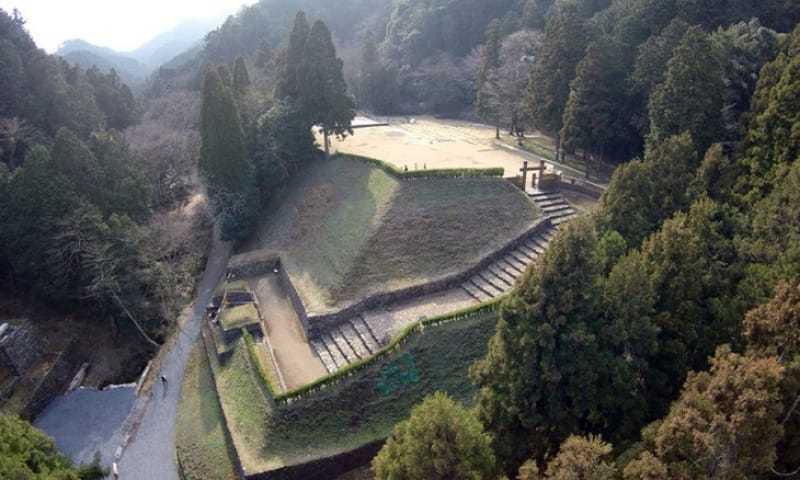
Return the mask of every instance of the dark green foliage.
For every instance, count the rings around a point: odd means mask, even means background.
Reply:
[[[9,479],[64,480],[77,480],[103,477],[81,477],[72,466],[70,461],[58,452],[51,439],[26,422],[14,417],[2,415],[0,419],[0,477]]]
[[[330,31],[322,21],[316,21],[309,34],[301,63],[297,72],[300,105],[311,124],[320,126],[326,135],[333,134],[342,137],[351,132],[350,125],[355,115],[355,103],[347,93],[347,87],[343,75],[343,63],[336,55]]]
[[[304,12],[302,10],[297,12],[293,28],[290,35],[288,45],[281,55],[279,66],[278,77],[275,93],[275,97],[280,100],[288,100],[297,101],[299,96],[298,71],[303,60],[310,31],[310,29]]]
[[[595,157],[605,161],[617,158],[628,159],[633,152],[628,151],[631,145],[636,145],[635,138],[637,134],[632,128],[631,124],[625,113],[627,105],[625,86],[626,69],[623,60],[617,54],[620,50],[611,39],[604,37],[589,45],[583,58],[577,68],[577,75],[570,85],[570,94],[563,117],[563,127],[560,134],[565,150],[572,152],[579,150],[586,152],[591,159]]]
[[[447,480],[451,479],[478,480],[489,478],[494,468],[494,458],[490,446],[490,439],[472,413],[442,392],[427,398],[412,410],[410,418],[396,426],[392,435],[373,461],[373,470],[378,480]]]
[[[778,53],[779,39],[774,31],[762,26],[757,18],[747,22],[743,22],[715,32],[711,38],[723,61],[724,69],[723,78],[726,86],[725,93],[724,121],[727,132],[727,140],[737,140],[742,138],[747,122],[742,120],[742,116],[750,110],[750,100],[755,92],[758,75],[765,64],[773,60]]]
[[[379,113],[391,113],[395,107],[396,83],[397,72],[390,67],[383,64],[379,56],[377,43],[373,34],[369,31],[365,38],[362,53],[359,99],[360,107],[365,107]]]
[[[106,119],[106,127],[121,131],[138,122],[141,113],[140,108],[129,87],[121,81],[115,70],[111,69],[109,73],[104,74],[94,67],[86,71],[87,78],[94,88],[94,94],[98,107],[103,113]]]
[[[238,94],[243,94],[251,84],[251,82],[244,57],[238,56],[235,61],[233,79],[233,89]]]
[[[718,55],[708,37],[700,28],[692,27],[687,32],[674,51],[673,58],[669,61],[664,81],[653,92],[649,105],[651,129],[650,134],[651,141],[660,142],[671,136],[689,132],[698,150],[703,153],[710,145],[724,136],[722,113],[724,102],[723,93],[724,89],[722,64]]]
[[[500,112],[495,112],[498,102],[492,102],[489,97],[493,89],[489,86],[490,77],[501,65],[501,53],[500,22],[494,19],[487,28],[484,47],[481,59],[480,69],[478,73],[476,109],[478,113],[484,120],[491,124],[497,125]]]
[[[258,184],[264,201],[268,200],[277,188],[285,182],[296,172],[311,161],[313,154],[313,138],[301,112],[293,103],[279,102],[258,119],[255,135],[253,151],[253,160]]]
[[[202,142],[200,164],[200,170],[208,185],[211,199],[218,217],[221,221],[223,239],[240,240],[245,239],[252,227],[257,206],[254,169],[249,157],[238,112],[230,90],[214,70],[208,70],[204,83],[201,132]]]
[[[543,459],[574,431],[585,429],[619,435],[630,434],[640,427],[648,408],[636,380],[652,347],[655,330],[647,315],[652,294],[642,294],[642,281],[645,274],[640,266],[622,267],[612,277],[609,292],[619,295],[618,300],[609,297],[606,307],[602,298],[603,287],[595,280],[601,269],[597,259],[598,242],[593,224],[586,220],[579,220],[572,224],[551,244],[540,265],[528,271],[521,284],[521,289],[502,305],[496,334],[490,343],[488,356],[473,368],[473,377],[481,388],[478,399],[480,417],[494,438],[493,446],[504,470],[513,473],[526,458]],[[608,309],[611,313],[631,299],[622,297],[635,292],[643,308],[631,312],[631,316],[617,319],[602,313]],[[635,315],[636,322],[625,322]]]
[[[619,167],[614,174],[609,188],[602,200],[601,222],[605,229],[619,232],[630,247],[638,247],[642,241],[659,228],[661,223],[678,211],[688,208],[691,202],[690,193],[687,188],[691,181],[699,162],[698,155],[687,133],[680,136],[672,137],[662,144],[650,147],[647,152],[644,161],[634,161]]]
[[[752,101],[751,119],[745,143],[746,153],[740,160],[747,172],[739,188],[741,193],[748,196],[751,201],[756,201],[766,195],[787,171],[789,165],[800,157],[800,137],[797,133],[800,123],[800,56],[800,26],[791,36],[786,45],[776,59],[764,67],[759,78],[757,89]]]
[[[548,20],[543,45],[532,68],[527,101],[533,125],[540,130],[558,135],[563,126],[563,118],[570,91],[569,86],[576,74],[576,68],[584,54],[587,40],[582,18],[577,5],[571,1],[558,4]],[[557,140],[557,149],[561,142]]]

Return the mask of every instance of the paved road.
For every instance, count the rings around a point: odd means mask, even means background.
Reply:
[[[34,425],[52,437],[59,450],[77,463],[91,463],[96,453],[100,455],[102,463],[107,465],[112,462],[114,451],[120,443],[122,427],[136,400],[133,386],[119,386],[100,391],[93,389],[78,389],[51,402],[43,412],[36,418]]]
[[[230,245],[215,240],[206,269],[199,285],[190,318],[174,344],[163,360],[161,371],[154,373],[168,377],[168,384],[166,389],[158,382],[154,387],[149,399],[144,397],[137,400],[137,407],[146,409],[137,432],[125,450],[119,467],[121,480],[177,480],[178,476],[174,455],[175,421],[180,390],[188,355],[200,332],[205,308],[209,302],[213,289],[224,274],[230,254]]]

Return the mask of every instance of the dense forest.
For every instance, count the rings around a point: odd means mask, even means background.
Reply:
[[[115,331],[154,347],[171,327],[192,286],[207,245],[208,220],[201,215],[188,217],[174,213],[192,190],[192,152],[197,150],[197,134],[181,135],[181,124],[190,131],[197,118],[181,119],[187,110],[146,109],[113,70],[105,74],[95,67],[86,70],[39,50],[25,29],[21,14],[0,11],[0,206],[0,281],[5,292],[30,293],[64,313],[80,312],[84,320],[101,319]]]
[[[151,79],[146,97],[137,99],[115,73],[75,67],[36,48],[19,15],[0,12],[0,272],[4,284],[67,309],[82,309],[154,344],[167,333],[198,265],[198,238],[208,237],[208,215],[175,216],[204,185],[211,187],[210,207],[224,239],[247,239],[257,211],[317,154],[310,128],[320,126],[327,135],[347,135],[356,107],[383,114],[427,113],[479,117],[518,136],[534,129],[556,138],[557,154],[619,165],[597,211],[567,226],[501,309],[488,355],[470,373],[480,392],[472,411],[439,394],[422,404],[396,430],[372,466],[381,479],[516,478],[525,479],[765,479],[800,475],[800,66],[800,4],[795,0],[341,0],[262,0],[230,18],[207,37],[203,47],[164,67]]]

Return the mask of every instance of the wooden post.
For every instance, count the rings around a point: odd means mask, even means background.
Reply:
[[[324,140],[325,155],[325,159],[328,160],[330,159],[330,144],[327,129],[323,128]]]
[[[523,164],[523,168],[520,170],[522,174],[522,188],[523,192],[525,192],[527,187],[527,174],[529,170],[528,165],[528,161],[524,161]]]

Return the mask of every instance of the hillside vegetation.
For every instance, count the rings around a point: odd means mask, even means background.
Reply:
[[[348,157],[336,157],[330,162],[314,164],[308,173],[292,183],[288,194],[266,210],[268,214],[256,237],[244,250],[262,250],[279,253],[287,270],[309,309],[316,312],[359,299],[369,294],[409,286],[467,268],[532,225],[538,216],[536,208],[522,193],[506,182],[495,178],[429,178],[402,180],[375,166]]]
[[[249,472],[260,472],[302,463],[348,451],[387,436],[395,424],[405,418],[415,404],[436,391],[443,391],[462,402],[470,402],[476,392],[468,377],[469,366],[486,352],[487,341],[494,330],[495,314],[488,312],[465,319],[426,329],[424,333],[412,335],[406,343],[384,359],[334,385],[307,395],[285,406],[275,407],[264,395],[257,372],[249,361],[244,343],[240,342],[231,357],[221,363],[211,361],[217,385],[219,397],[243,467]],[[184,451],[180,446],[186,439],[179,436],[179,452]],[[187,388],[196,388],[190,382]]]

